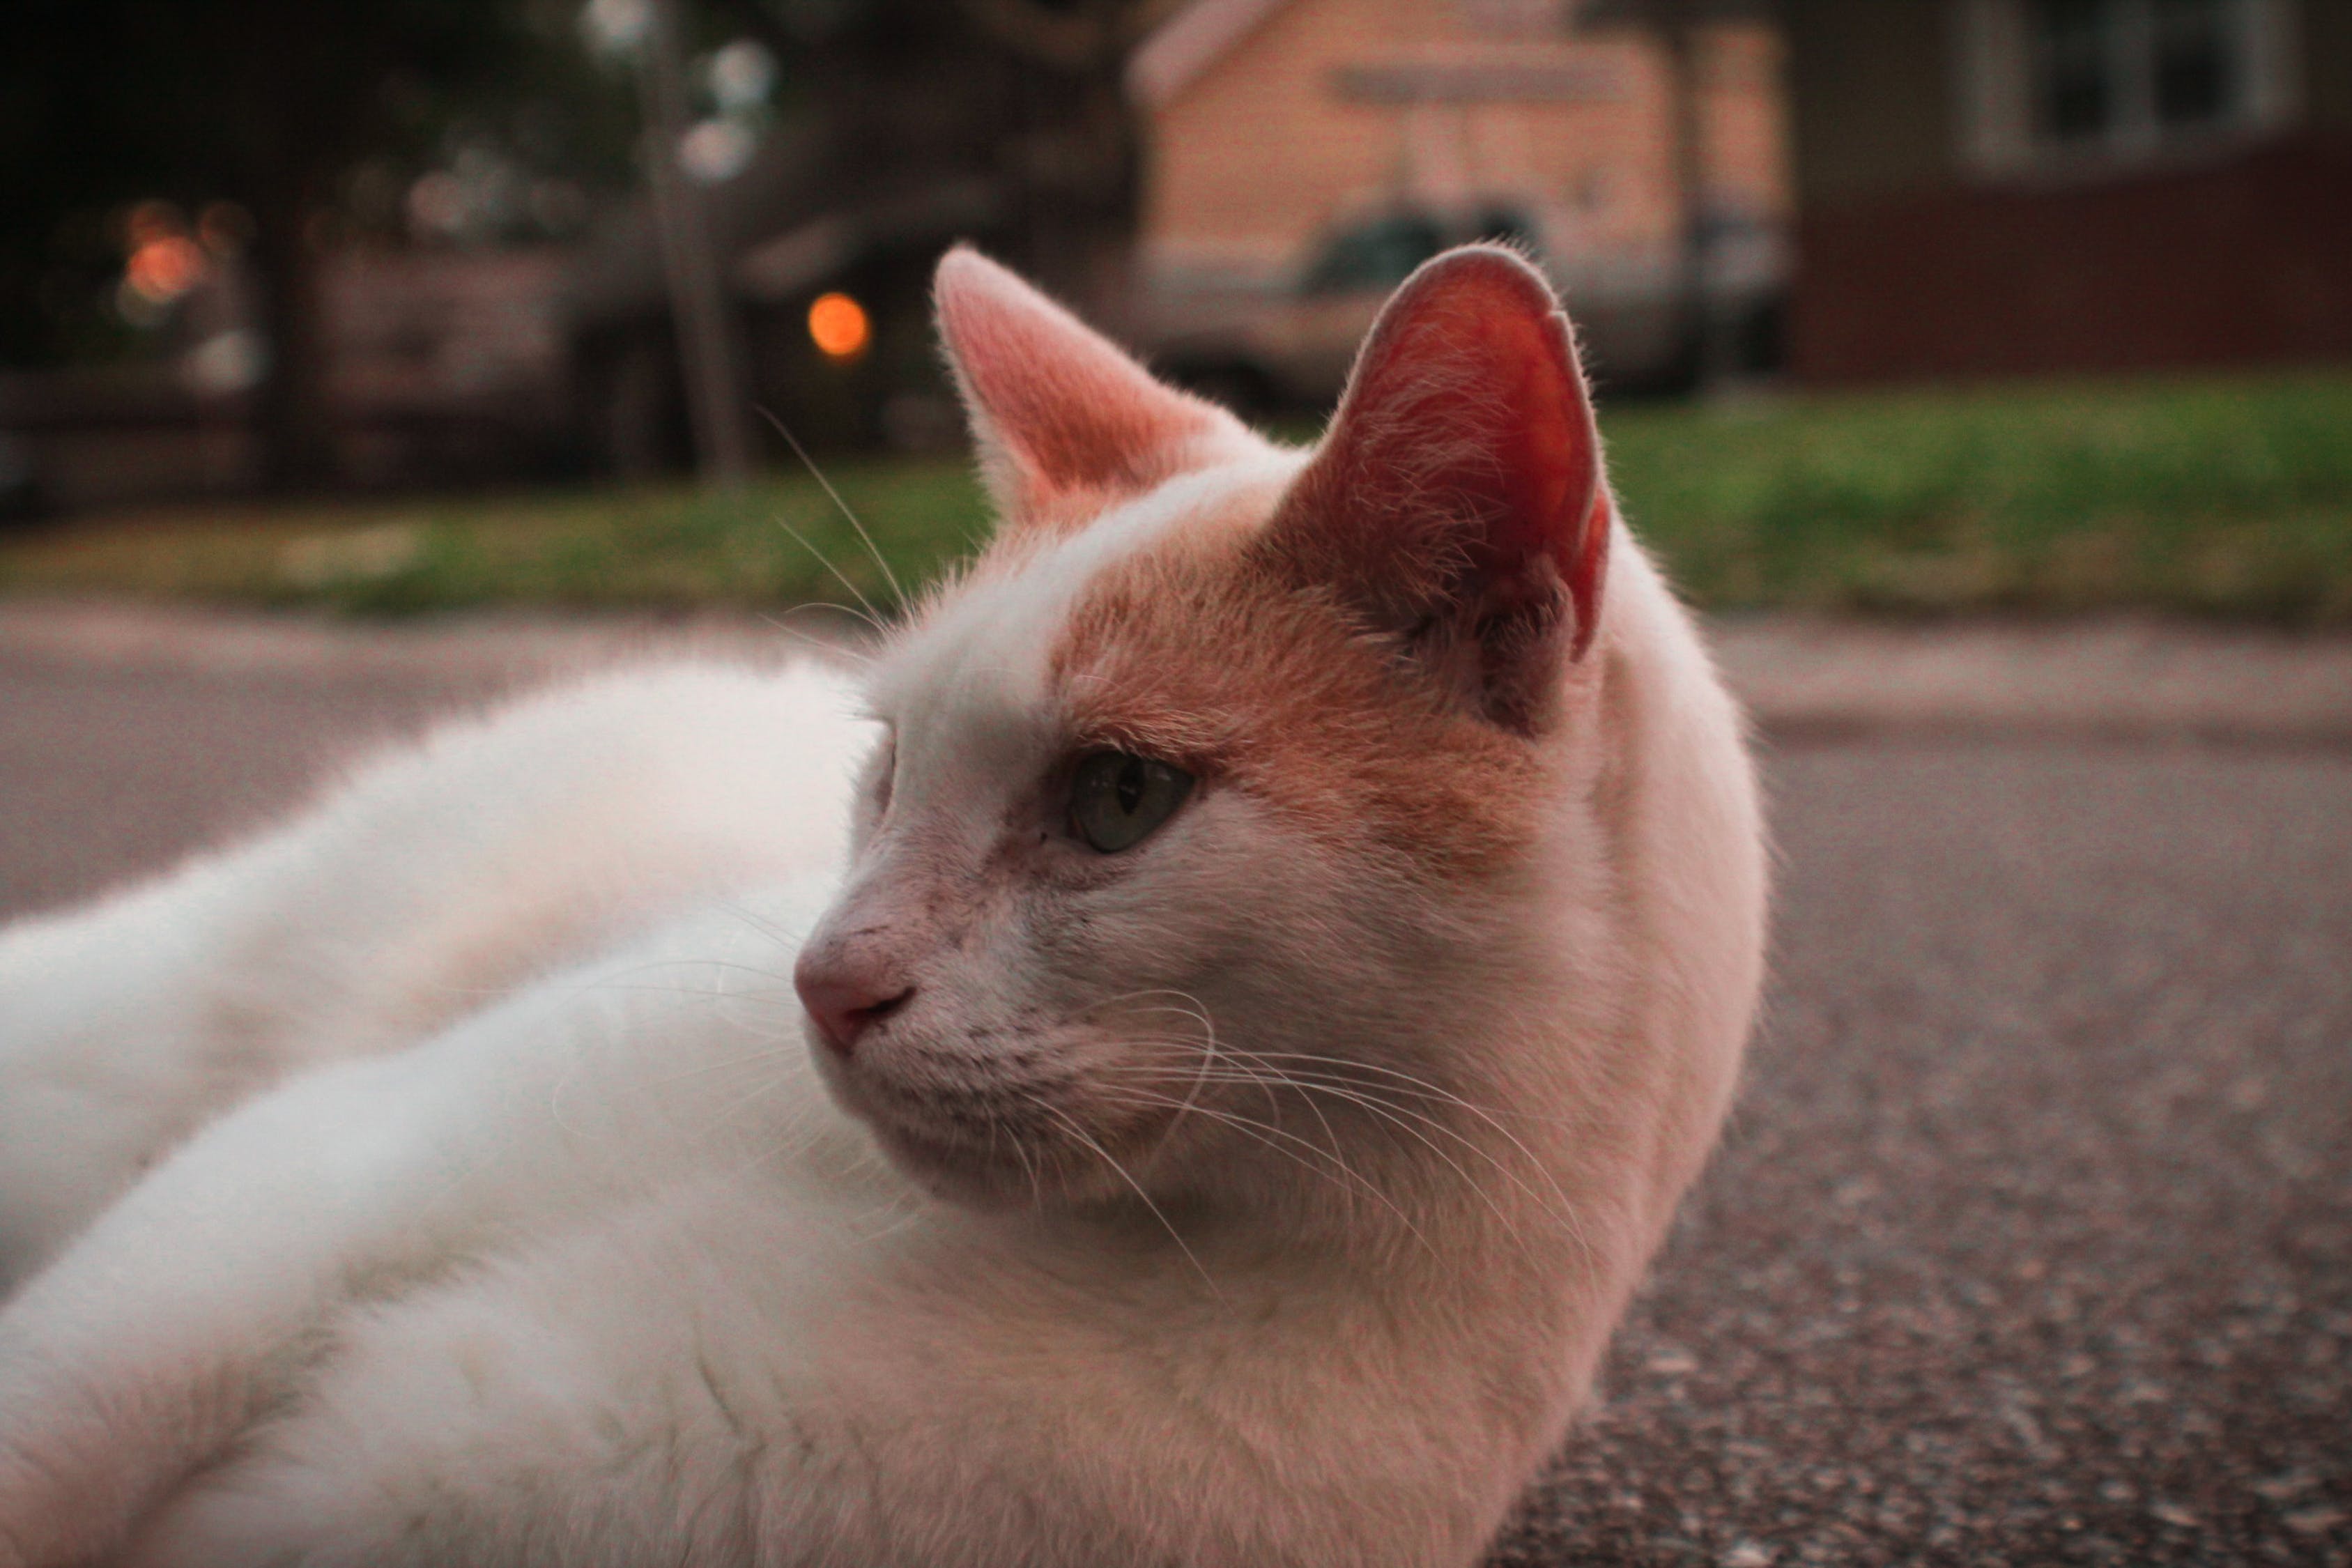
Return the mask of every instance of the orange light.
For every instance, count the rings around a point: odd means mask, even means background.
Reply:
[[[178,299],[200,282],[208,269],[207,258],[194,242],[177,234],[148,239],[134,250],[127,262],[126,272],[130,286],[149,301],[159,304]]]
[[[820,351],[835,361],[848,361],[862,353],[870,340],[870,323],[866,310],[855,299],[844,293],[833,292],[821,296],[811,304],[807,320],[810,335]]]

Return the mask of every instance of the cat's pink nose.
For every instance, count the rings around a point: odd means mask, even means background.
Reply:
[[[845,1058],[852,1053],[860,1036],[873,1025],[899,1008],[913,994],[913,988],[877,973],[860,973],[820,963],[812,964],[806,952],[795,966],[794,982],[798,994],[826,1043]]]

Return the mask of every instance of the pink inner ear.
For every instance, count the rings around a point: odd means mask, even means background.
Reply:
[[[936,282],[937,317],[1001,500],[1016,518],[1059,511],[1070,499],[1139,492],[1184,469],[1202,438],[1239,426],[1221,411],[1155,380],[1128,355],[1010,272],[966,248],[942,258]]]
[[[1338,535],[1322,548],[1358,553],[1357,571],[1385,578],[1409,600],[1433,593],[1431,575],[1451,562],[1473,568],[1480,592],[1507,605],[1541,591],[1553,572],[1568,590],[1575,620],[1571,657],[1582,655],[1597,626],[1610,520],[1591,406],[1564,319],[1541,277],[1507,251],[1477,248],[1454,252],[1427,266],[1402,289],[1373,329],[1307,488]]]

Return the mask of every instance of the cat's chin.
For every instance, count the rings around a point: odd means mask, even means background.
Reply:
[[[938,1138],[868,1117],[864,1119],[884,1152],[900,1172],[935,1197],[967,1207],[996,1213],[1045,1206],[1055,1196],[1054,1190],[999,1147],[993,1151],[958,1140]]]
[[[857,1104],[851,1095],[851,1108],[899,1173],[940,1200],[986,1212],[1085,1209],[1108,1198],[1124,1197],[1142,1158],[1137,1150],[1124,1150],[1118,1166],[1105,1163],[1106,1154],[1062,1144],[1041,1146],[1010,1127],[987,1139],[936,1131]]]

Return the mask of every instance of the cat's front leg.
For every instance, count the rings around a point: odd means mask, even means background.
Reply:
[[[296,1083],[220,1122],[131,1193],[0,1314],[0,1566],[36,1568],[101,1559],[157,1496],[234,1436],[276,1391],[302,1353],[303,1339],[334,1300],[399,1257],[382,1244],[388,1215],[371,1211],[370,1187],[397,1190],[408,1156],[370,1125],[371,1074],[345,1069]]]
[[[101,1558],[192,1468],[214,1457],[298,1379],[324,1326],[341,1310],[587,1215],[709,1162],[744,1166],[789,1146],[807,1152],[845,1127],[812,1082],[797,1033],[750,984],[780,965],[769,932],[804,922],[807,901],[780,897],[762,909],[757,931],[734,914],[692,923],[593,971],[562,977],[407,1053],[325,1069],[291,1082],[214,1124],[129,1194],[0,1315],[0,1568],[56,1568]],[[747,1069],[770,1088],[749,1116],[740,1101]]]

